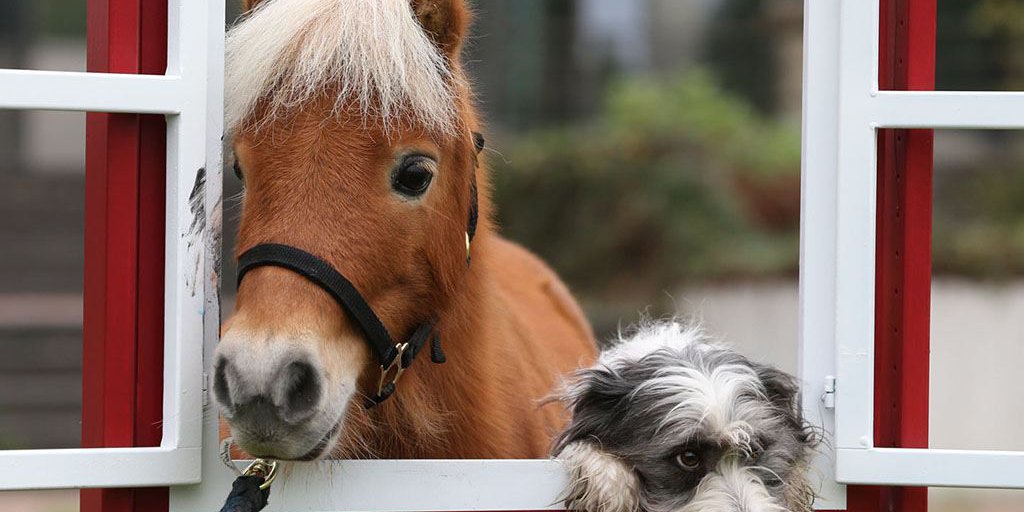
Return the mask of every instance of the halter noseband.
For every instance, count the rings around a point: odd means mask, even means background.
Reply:
[[[240,287],[243,278],[250,270],[265,266],[273,266],[290,270],[319,286],[359,325],[371,350],[380,366],[377,394],[367,398],[363,406],[369,409],[381,403],[396,392],[399,377],[411,364],[428,340],[431,344],[431,361],[436,364],[444,363],[446,359],[440,345],[440,336],[433,319],[420,323],[406,342],[396,343],[385,326],[353,283],[326,261],[301,249],[284,244],[268,243],[254,246],[239,257],[237,282]],[[476,233],[479,213],[476,174],[475,169],[471,178],[469,207],[466,234],[467,266],[470,260],[470,245]],[[476,166],[480,165],[477,157],[485,144],[483,135],[473,132]]]

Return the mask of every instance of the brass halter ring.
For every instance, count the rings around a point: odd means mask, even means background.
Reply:
[[[402,343],[395,346],[397,353],[393,360],[388,366],[381,365],[380,368],[381,371],[379,381],[377,395],[381,395],[386,385],[391,384],[396,385],[405,368],[402,363],[403,356],[409,345],[408,343]]]
[[[263,476],[264,482],[259,486],[260,490],[268,490],[276,478],[279,464],[277,461],[268,461],[264,459],[256,459],[242,472],[243,476]]]

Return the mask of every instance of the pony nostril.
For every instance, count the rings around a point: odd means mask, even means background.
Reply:
[[[226,366],[228,364],[225,358],[221,357],[217,362],[215,366],[213,388],[215,396],[222,405],[226,407],[232,407],[233,405],[230,394],[230,386],[228,382]]]
[[[289,364],[282,376],[283,401],[280,405],[283,412],[283,419],[290,423],[298,423],[308,418],[314,414],[316,406],[319,401],[321,389],[318,373],[313,366],[305,362],[294,362]]]

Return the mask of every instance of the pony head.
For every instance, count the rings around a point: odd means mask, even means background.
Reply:
[[[286,244],[316,255],[349,279],[395,339],[406,339],[415,327],[438,316],[467,278],[467,213],[474,209],[476,179],[475,116],[458,57],[470,16],[463,0],[247,0],[248,15],[228,33],[226,45],[226,127],[231,138],[236,172],[246,185],[236,255],[262,243]],[[361,397],[375,392],[380,370],[359,327],[326,292],[294,272],[274,267],[260,267],[249,272],[239,286],[235,313],[225,322],[214,362],[213,391],[237,445],[251,455],[281,459],[312,459],[328,455],[346,433],[367,422]]]

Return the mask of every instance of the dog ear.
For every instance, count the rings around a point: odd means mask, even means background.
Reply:
[[[572,417],[569,424],[556,440],[555,452],[563,450],[569,443],[585,439],[600,440],[603,434],[607,433],[610,425],[619,419],[626,409],[622,403],[633,388],[621,375],[607,367],[599,366],[578,371],[572,384],[567,387],[561,398],[566,404]]]
[[[787,411],[797,409],[799,396],[799,387],[794,377],[769,365],[754,364],[755,370],[766,392],[768,398],[775,406]]]
[[[768,399],[784,416],[786,421],[798,434],[798,439],[806,445],[813,445],[817,443],[813,430],[803,417],[799,383],[795,377],[772,366],[757,364],[752,364],[764,388]]]
[[[412,8],[420,24],[428,34],[435,44],[443,51],[450,61],[454,62],[458,59],[465,36],[471,21],[471,12],[465,0],[410,0]]]

